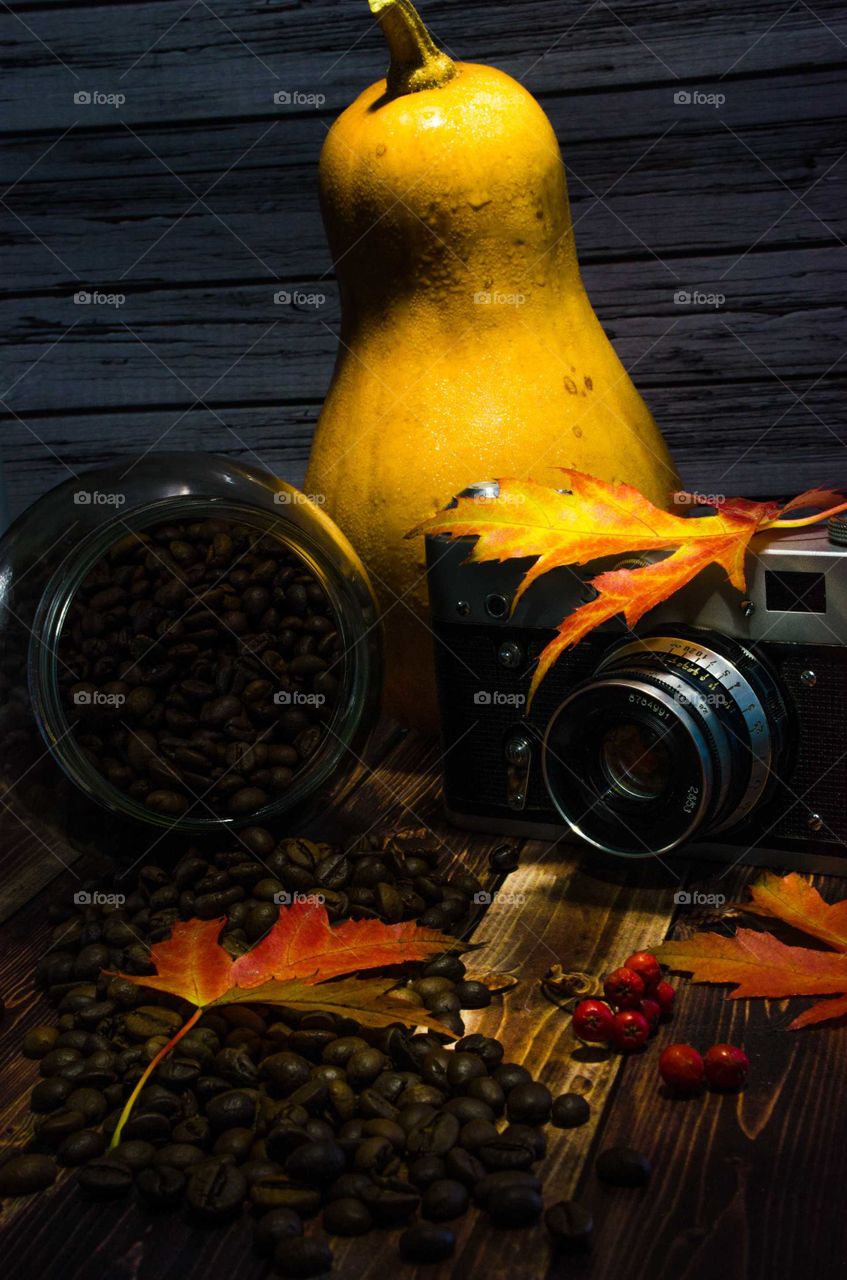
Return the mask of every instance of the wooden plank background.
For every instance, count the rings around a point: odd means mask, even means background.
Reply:
[[[0,447],[13,515],[71,471],[152,446],[218,449],[260,462],[297,483],[302,480],[312,430],[331,373],[338,319],[337,293],[316,203],[318,149],[335,114],[385,69],[385,46],[363,0],[15,0],[0,7],[0,209],[2,272]],[[667,435],[688,484],[706,491],[771,494],[818,482],[845,483],[845,179],[844,82],[847,18],[835,0],[424,0],[422,7],[438,39],[457,57],[494,63],[522,80],[544,103],[564,148],[581,262],[596,310]],[[275,302],[275,295],[296,286],[325,300],[311,308]],[[675,295],[696,290],[726,296],[720,307],[681,306]],[[96,290],[125,297],[121,306],[77,304],[74,294]],[[278,104],[278,93],[315,95],[314,107]],[[676,99],[699,94],[724,97],[720,105]]]

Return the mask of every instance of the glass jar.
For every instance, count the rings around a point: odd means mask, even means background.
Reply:
[[[151,453],[68,480],[37,501],[0,539],[0,827],[7,841],[25,836],[62,857],[62,844],[85,849],[121,844],[140,850],[170,839],[256,824],[278,829],[338,801],[355,777],[378,712],[381,677],[380,629],[376,601],[364,568],[346,538],[314,501],[266,472],[222,456],[188,453]],[[237,609],[221,615],[209,602],[228,595],[242,556],[254,575],[267,566],[258,600],[272,596],[262,621],[284,612],[294,588],[272,585],[285,579],[300,584],[301,625],[330,633],[322,687],[333,687],[329,707],[321,708],[318,694],[304,694],[281,648],[299,634],[281,626],[269,633]],[[140,604],[131,593],[168,580],[167,565],[175,572],[181,604],[158,622],[152,644],[137,634]],[[128,701],[139,679],[154,681],[175,664],[148,658],[146,652],[178,641],[184,667],[196,650],[198,678]],[[276,745],[276,756],[296,757],[296,769],[262,767],[282,724],[299,723],[290,703],[310,699],[308,723],[294,746]],[[239,738],[255,709],[215,682],[235,668],[235,678],[261,689],[259,750]],[[158,784],[133,776],[131,768],[110,754],[152,741]],[[194,738],[218,754],[184,786],[184,771],[158,752],[162,741],[181,758],[193,759]],[[263,779],[286,782],[279,794],[249,786],[238,791],[239,808],[226,774],[240,775],[245,758]],[[206,723],[204,717],[226,702],[238,704],[229,723]],[[299,636],[300,667],[317,668],[313,643]],[[128,646],[116,677],[110,641]],[[153,697],[156,704],[145,717],[130,719],[129,707],[142,709]],[[208,566],[223,545],[220,574]],[[179,540],[186,529],[198,535],[194,546]],[[173,556],[182,555],[191,566],[182,571]],[[200,776],[213,782],[207,792],[198,785]],[[307,591],[321,606],[301,603]],[[179,786],[168,791],[168,777],[179,778]],[[223,645],[226,655],[217,659],[214,643]],[[114,573],[124,586],[112,588]],[[151,604],[150,628],[158,612]]]

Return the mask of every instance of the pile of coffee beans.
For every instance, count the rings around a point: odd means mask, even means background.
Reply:
[[[164,524],[124,536],[94,567],[73,599],[59,644],[59,682],[67,717],[87,758],[112,786],[160,815],[200,817],[253,815],[283,795],[320,746],[345,676],[337,619],[322,586],[292,549],[271,535],[247,526],[208,519]]]
[[[479,887],[473,875],[439,870],[439,852],[414,833],[370,836],[336,847],[300,840],[276,841],[264,828],[244,832],[253,854],[243,847],[204,857],[192,850],[172,869],[146,864],[117,892],[115,883],[77,890],[75,903],[55,903],[55,944],[39,964],[38,978],[57,1010],[57,1022],[28,1031],[22,1050],[40,1066],[31,1098],[35,1134],[28,1148],[0,1164],[0,1195],[30,1194],[51,1184],[59,1166],[76,1168],[80,1193],[92,1199],[115,1199],[133,1194],[150,1210],[180,1210],[197,1223],[230,1222],[247,1209],[254,1219],[254,1246],[283,1276],[318,1276],[333,1264],[328,1236],[355,1237],[376,1228],[397,1230],[400,1254],[413,1263],[437,1262],[454,1253],[457,1223],[474,1206],[496,1229],[529,1227],[541,1220],[544,1206],[537,1166],[546,1153],[545,1125],[571,1128],[589,1119],[588,1103],[571,1093],[557,1098],[521,1064],[505,1061],[501,1042],[481,1034],[462,1035],[461,1009],[481,1007],[492,999],[486,983],[469,979],[463,960],[451,952],[407,968],[407,983],[421,1001],[461,1036],[451,1045],[438,1033],[415,1034],[407,1028],[366,1029],[350,1018],[257,1005],[230,1005],[207,1011],[144,1085],[116,1148],[108,1148],[123,1105],[146,1067],[192,1011],[183,1001],[103,973],[106,968],[148,972],[150,943],[166,936],[175,920],[191,914],[228,915],[223,939],[234,955],[252,944],[274,922],[277,906],[263,879],[299,892],[305,883],[322,883],[332,869],[349,906],[357,888],[375,895],[358,909],[379,917],[423,919],[438,907],[447,911],[437,922],[455,932]],[[591,1218],[580,1206],[565,1202],[547,1208],[545,1223],[554,1248],[582,1247],[590,1238]],[[498,868],[507,861],[502,848],[492,858]],[[388,888],[400,895],[400,916]],[[402,896],[413,883],[416,899]]]

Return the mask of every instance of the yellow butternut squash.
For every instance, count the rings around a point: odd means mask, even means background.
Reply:
[[[632,483],[661,506],[679,482],[662,436],[595,316],[580,278],[561,154],[551,124],[535,99],[516,80],[491,67],[453,61],[436,47],[410,0],[368,0],[387,38],[391,60],[386,79],[371,86],[335,121],[325,141],[320,162],[321,206],[341,292],[342,324],[336,368],[313,442],[306,488],[325,497],[326,508],[354,544],[371,573],[384,610],[387,658],[385,707],[405,722],[431,728],[437,723],[422,541],[404,541],[404,534],[471,482],[503,475],[540,478],[550,465],[574,466],[607,480]]]

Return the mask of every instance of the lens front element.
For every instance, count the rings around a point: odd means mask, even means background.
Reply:
[[[787,712],[773,673],[757,656],[732,639],[691,628],[680,628],[675,635],[656,635],[618,645],[609,652],[592,677],[566,697],[551,718],[544,741],[543,771],[552,802],[573,831],[598,848],[626,856],[641,857],[670,851],[696,836],[739,824],[770,790],[774,766],[783,756]]]

